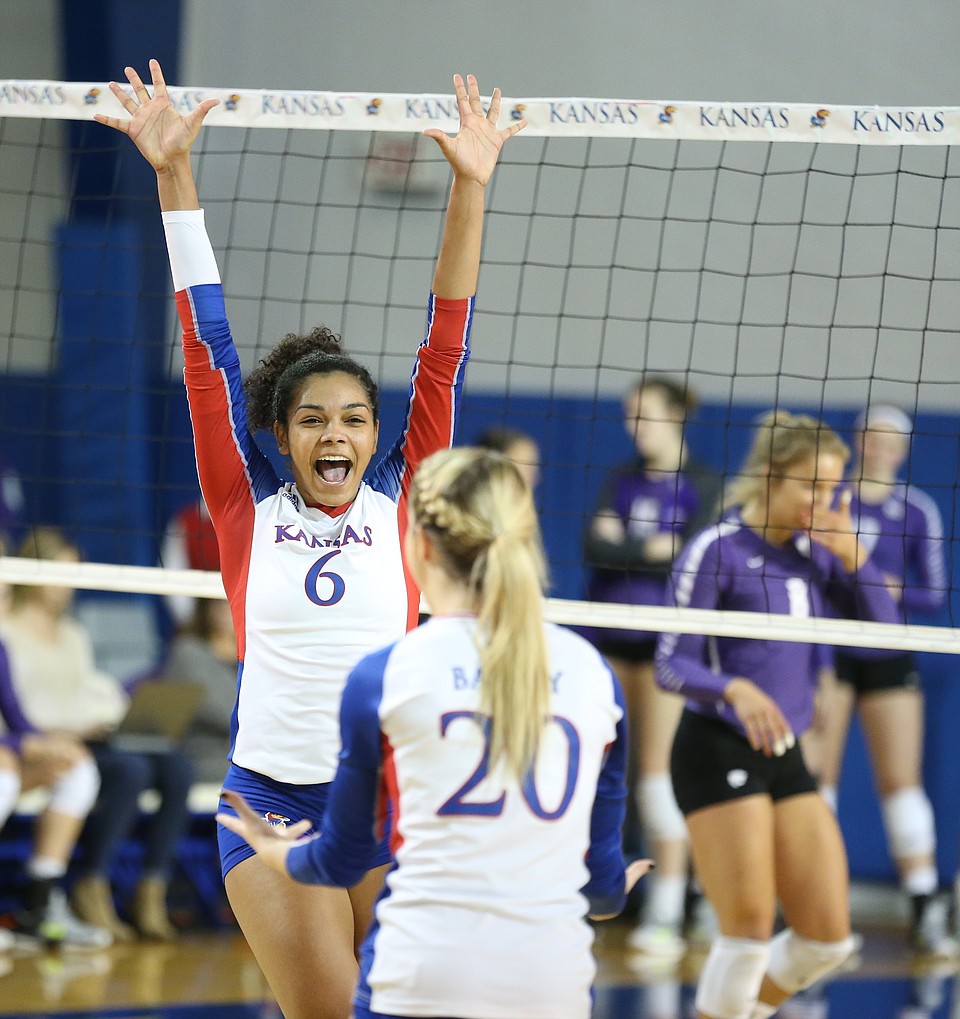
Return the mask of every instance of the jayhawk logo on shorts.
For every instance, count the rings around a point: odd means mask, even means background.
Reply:
[[[279,813],[272,811],[266,811],[262,816],[265,821],[271,826],[281,830],[285,829],[291,821],[291,819]]]

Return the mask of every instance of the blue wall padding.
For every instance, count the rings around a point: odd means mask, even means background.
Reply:
[[[84,555],[90,560],[145,565],[154,564],[152,471],[148,393],[151,374],[148,356],[150,348],[139,333],[138,295],[141,285],[139,232],[130,224],[106,226],[92,223],[62,227],[57,236],[61,282],[56,365],[57,480],[60,523],[81,537]]]

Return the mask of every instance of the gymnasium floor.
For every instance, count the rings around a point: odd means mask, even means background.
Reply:
[[[45,954],[0,958],[0,1017],[42,1016],[133,1019],[282,1019],[244,942],[234,930],[185,934],[175,944],[119,946],[102,953]],[[960,978],[958,965],[911,967],[899,931],[866,932],[862,955],[856,967],[836,978],[817,995],[781,1008],[780,1019],[960,1019]],[[685,1019],[692,1014],[693,985],[701,958],[688,957],[677,969],[641,968],[623,946],[626,925],[612,922],[602,927],[597,942],[599,969],[594,1019]]]

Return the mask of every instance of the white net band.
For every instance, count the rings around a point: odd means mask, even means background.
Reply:
[[[526,136],[637,138],[669,140],[755,140],[877,145],[950,145],[960,143],[960,106],[916,107],[839,106],[824,103],[718,102],[577,98],[502,98],[504,117],[527,120]],[[382,132],[417,132],[432,126],[454,133],[458,124],[456,100],[452,95],[169,87],[169,97],[181,112],[188,113],[203,100],[216,97],[221,103],[206,117],[205,126]],[[105,83],[31,80],[0,80],[0,117],[73,120],[92,120],[96,112],[117,115],[117,104]]]
[[[842,646],[960,654],[960,630],[932,626],[883,624],[837,619],[801,619],[775,614],[716,611],[600,603],[563,599],[546,599],[545,618],[563,625],[594,626],[631,630],[640,629],[677,633],[698,633],[721,637],[757,638]],[[226,598],[219,573],[193,570],[34,560],[0,556],[0,582],[27,585],[61,585],[80,589],[211,598]]]

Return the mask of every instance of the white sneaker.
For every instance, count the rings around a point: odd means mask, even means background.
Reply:
[[[0,928],[0,953],[4,953],[9,951],[15,947],[15,937],[13,932],[4,928]]]
[[[954,959],[960,956],[960,944],[949,932],[949,907],[947,902],[942,896],[932,896],[924,904],[910,934],[910,947],[915,953],[929,958]]]
[[[80,949],[99,950],[110,946],[113,941],[112,935],[108,930],[81,921],[71,910],[64,892],[62,888],[54,888],[51,892],[45,915],[38,929],[38,933],[48,944],[68,949]]]
[[[634,929],[627,937],[627,944],[632,950],[663,959],[678,959],[686,953],[686,943],[674,926],[662,924],[644,923]]]

